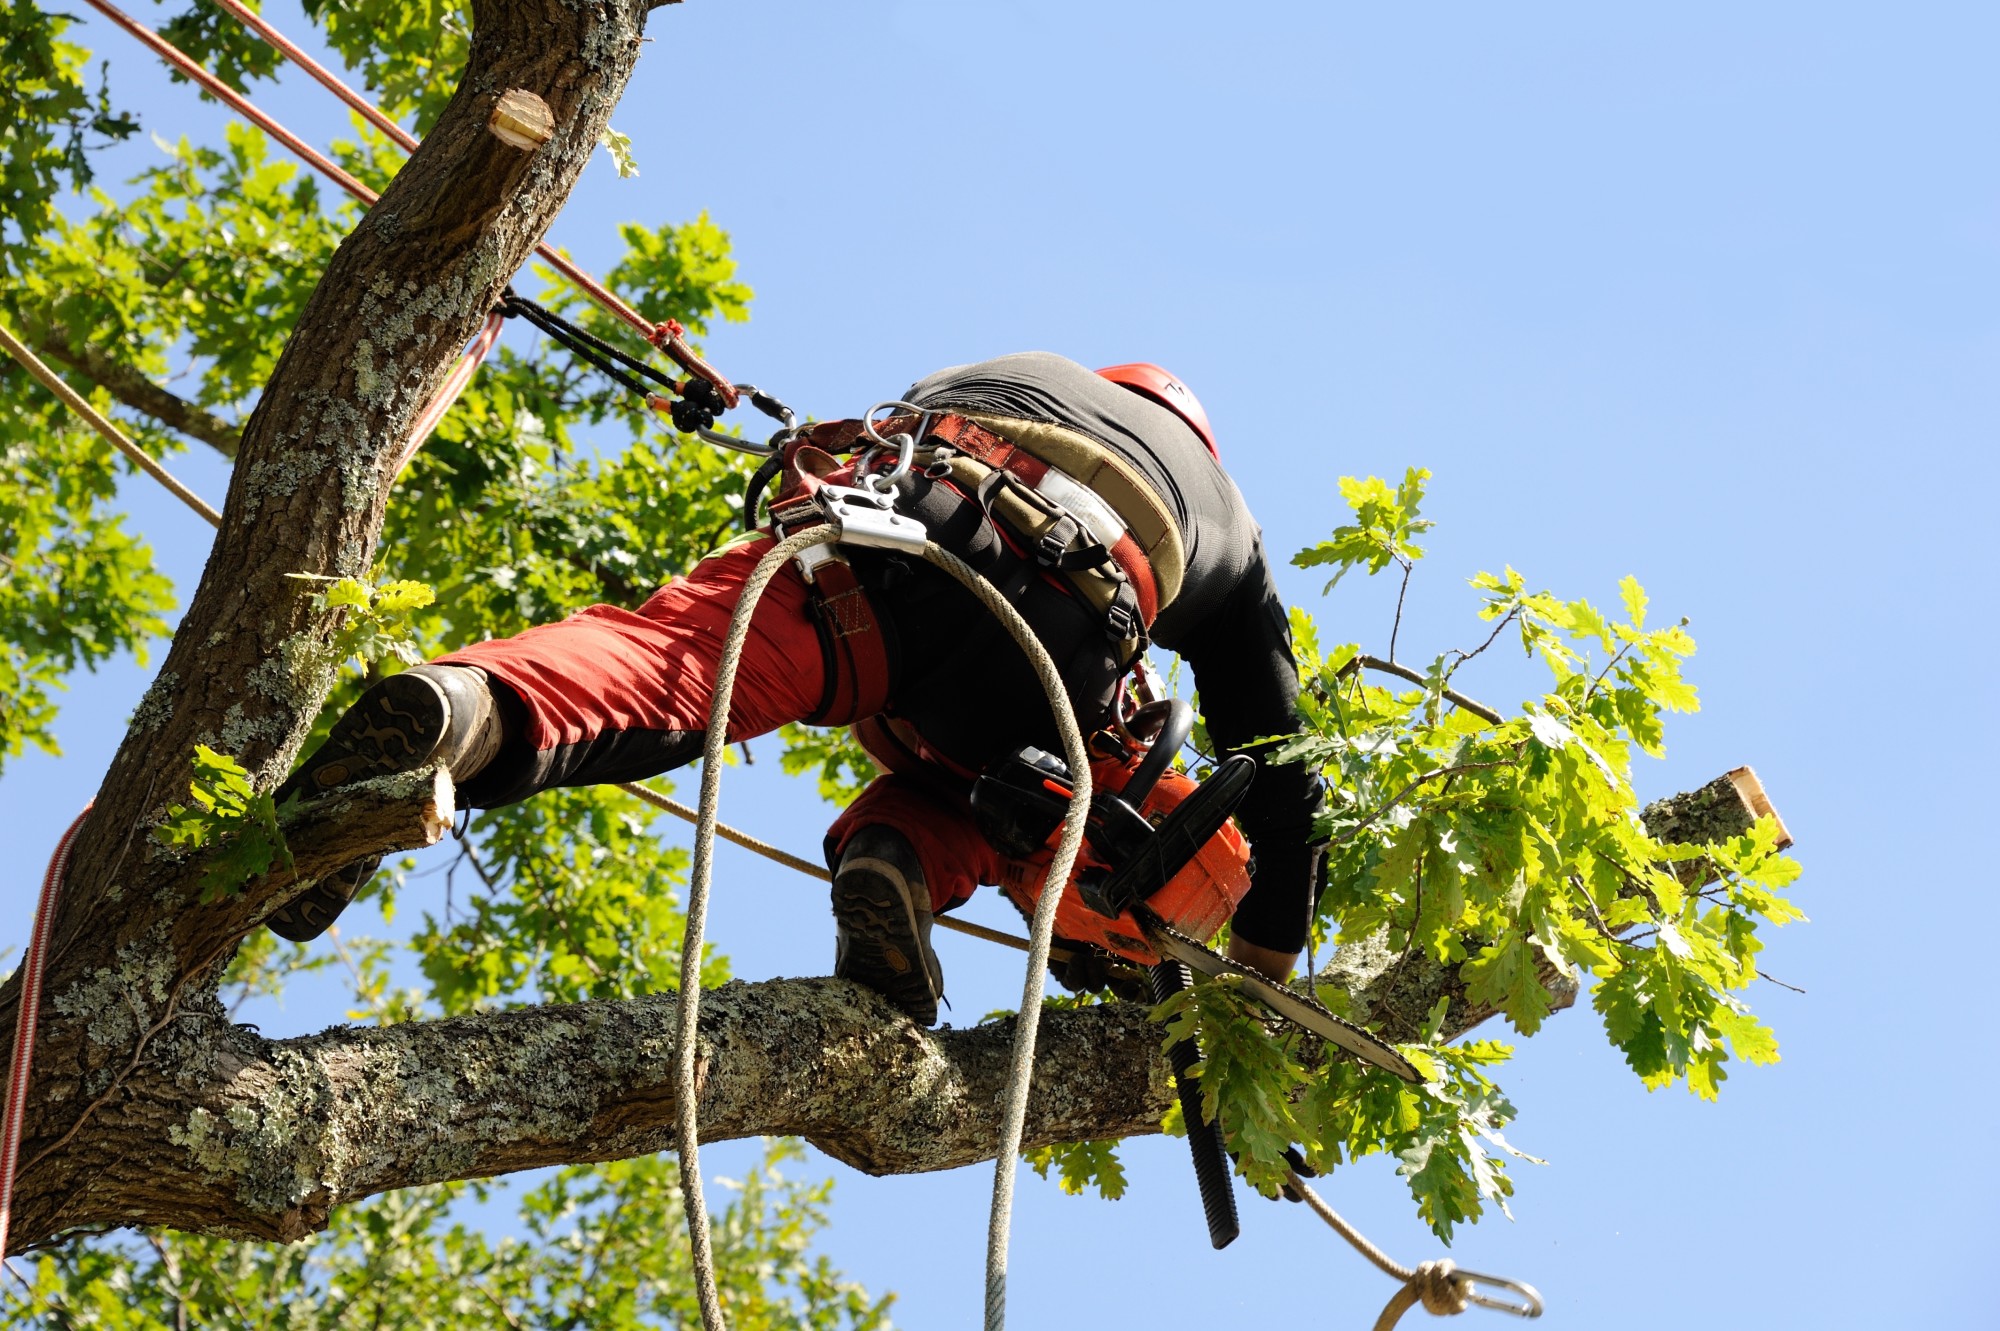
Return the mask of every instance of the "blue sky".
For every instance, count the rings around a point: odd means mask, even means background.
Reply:
[[[552,234],[597,269],[614,257],[614,223],[713,213],[757,292],[752,321],[710,339],[717,363],[819,415],[850,414],[944,363],[1039,347],[1094,363],[1156,359],[1193,385],[1274,551],[1310,544],[1338,520],[1337,476],[1432,468],[1435,531],[1403,628],[1403,655],[1422,657],[1472,637],[1470,574],[1511,562],[1538,586],[1609,601],[1622,574],[1645,582],[1656,614],[1690,617],[1704,710],[1669,730],[1669,757],[1638,776],[1649,797],[1754,764],[1798,839],[1806,924],[1773,937],[1765,969],[1809,992],[1753,992],[1784,1045],[1781,1065],[1737,1071],[1716,1105],[1638,1085],[1582,1010],[1553,1019],[1503,1077],[1522,1113],[1511,1139],[1551,1163],[1518,1169],[1515,1214],[1463,1233],[1453,1258],[1541,1286],[1551,1327],[1970,1326],[1993,1320],[1979,1283],[1930,1275],[1984,1268],[1995,1174],[1983,1119],[1996,1085],[1974,1021],[1991,1005],[1980,851],[1994,723],[1982,673],[1993,654],[1990,521],[2000,409],[2000,189],[1992,164],[2000,13],[1978,5],[1384,6],[690,2],[661,10],[616,125],[635,140],[637,181],[595,163]],[[1160,1312],[1365,1326],[1392,1289],[1301,1210],[1244,1197],[1244,1238],[1210,1253],[1180,1142],[1132,1144],[1133,1193],[1120,1204],[1070,1199],[1023,1177],[1010,1307],[1020,1327]],[[873,1181],[814,1157],[839,1178],[829,1252],[872,1288],[902,1290],[901,1325],[965,1326],[976,1319],[988,1170]],[[53,835],[89,796],[149,672],[128,668],[77,681],[63,725],[66,759],[24,758],[0,780],[0,944],[17,942]],[[710,935],[747,978],[827,970],[831,930],[815,888],[730,852]],[[1404,1261],[1439,1255],[1388,1164],[1345,1169],[1325,1189],[1331,1201]],[[724,816],[806,851],[830,814],[763,764],[729,773]],[[114,34],[94,38],[157,131],[205,133],[217,118]],[[1284,575],[1331,636],[1385,644],[1392,590]],[[1017,1001],[1012,957],[954,937],[941,948],[959,1022]],[[155,494],[132,493],[137,521],[191,588],[207,530]],[[323,95],[292,83],[261,100],[319,142],[346,131]],[[1482,657],[1467,691],[1510,705],[1537,685],[1521,662]],[[339,1016],[302,995],[264,1029],[309,1031]],[[218,500],[221,472],[193,453],[180,466]]]

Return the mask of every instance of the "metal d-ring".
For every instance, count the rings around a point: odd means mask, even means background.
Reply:
[[[913,403],[898,399],[879,402],[869,407],[861,419],[864,435],[875,445],[865,453],[858,468],[863,486],[878,494],[885,493],[910,472],[913,462],[915,443],[928,426],[933,413]],[[885,437],[875,429],[874,415],[886,408],[899,408],[918,414],[919,420],[913,432],[901,432]],[[885,474],[870,474],[866,470],[880,449],[897,449],[897,461],[893,469]]]

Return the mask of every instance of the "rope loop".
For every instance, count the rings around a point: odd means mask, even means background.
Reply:
[[[1422,1262],[1412,1274],[1408,1283],[1413,1288],[1426,1311],[1437,1316],[1454,1315],[1464,1312],[1469,1305],[1467,1285],[1455,1275],[1455,1263],[1448,1259]]]

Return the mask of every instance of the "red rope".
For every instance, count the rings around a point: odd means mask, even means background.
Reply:
[[[450,375],[413,425],[409,439],[392,472],[398,475],[409,464],[470,382],[475,372],[497,341],[505,323],[505,317],[497,311],[488,315],[485,325],[462,356]]]
[[[0,1121],[0,1255],[4,1255],[11,1225],[13,1190],[38,1018],[47,946],[62,882],[75,842],[93,806],[87,805],[62,835],[48,866],[34,920],[31,937],[20,968],[20,986],[9,1082],[3,1117]]]
[[[305,142],[293,134],[156,32],[126,15],[106,0],[87,0],[92,6],[227,105],[264,130],[305,161],[365,204],[374,204],[377,194]]]

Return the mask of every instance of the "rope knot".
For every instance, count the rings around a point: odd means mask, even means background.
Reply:
[[[1446,1259],[1421,1263],[1412,1274],[1408,1283],[1416,1293],[1426,1311],[1436,1316],[1453,1315],[1464,1312],[1469,1305],[1467,1285],[1455,1273],[1454,1263]]]

